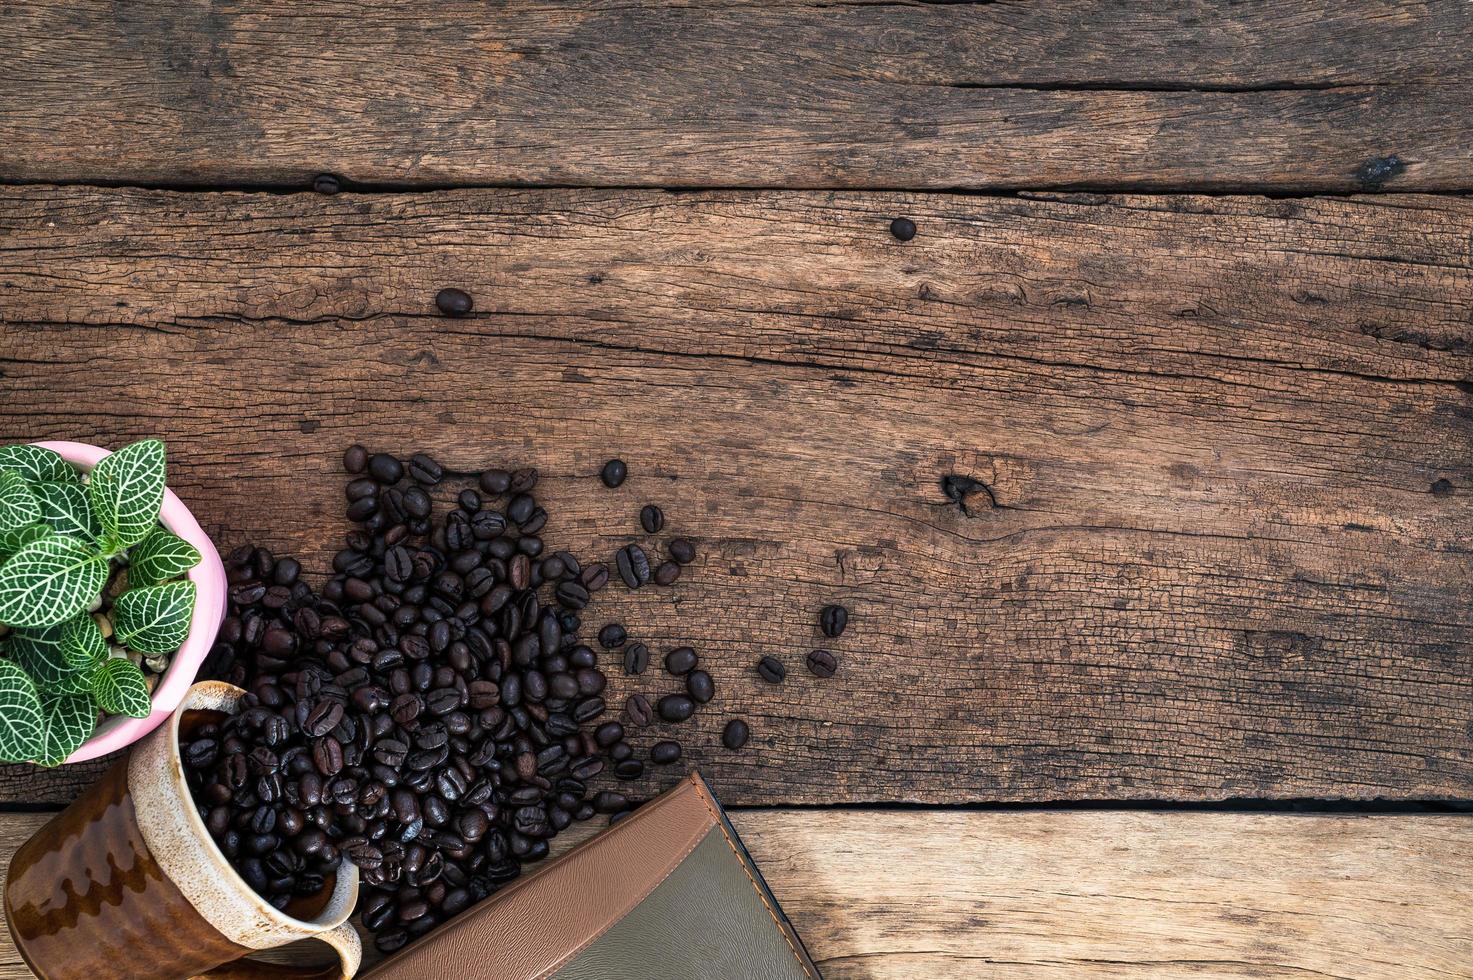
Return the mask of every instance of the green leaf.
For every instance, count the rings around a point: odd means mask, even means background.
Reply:
[[[187,635],[195,600],[194,582],[184,581],[126,591],[116,599],[112,611],[112,618],[116,636],[126,646],[141,653],[155,655],[170,653],[178,649]]]
[[[199,563],[201,556],[195,547],[158,525],[140,544],[129,550],[128,558],[128,579],[130,586],[146,586],[158,584],[181,575]]]
[[[13,634],[11,655],[41,689],[74,692],[87,689],[89,675],[76,669],[64,649],[64,625],[55,625],[44,629],[18,630]]]
[[[34,760],[42,753],[45,730],[45,724],[38,693],[32,680],[18,664],[8,660],[0,660],[0,761],[17,762]]]
[[[74,693],[44,692],[39,699],[46,728],[42,749],[37,760],[45,766],[58,766],[88,739],[96,728],[98,710],[89,692]]]
[[[0,569],[0,621],[14,627],[35,628],[60,623],[83,611],[105,586],[109,568],[107,560],[82,543],[64,536],[53,536],[31,542],[15,553]]]
[[[13,471],[29,482],[79,482],[79,475],[76,469],[55,451],[32,445],[12,445],[0,447],[0,471]]]
[[[52,528],[42,522],[22,528],[8,531],[0,531],[0,563],[30,542],[50,536],[53,532]]]
[[[104,711],[113,715],[123,714],[132,717],[146,717],[151,709],[150,696],[141,670],[127,658],[116,657],[103,660],[93,672],[91,688],[93,697]]]
[[[98,534],[97,522],[93,516],[86,492],[79,484],[44,482],[31,485],[31,489],[40,507],[40,519],[55,529],[58,533],[92,539]]]
[[[144,440],[125,447],[103,458],[92,471],[87,490],[93,512],[112,544],[119,548],[131,547],[144,539],[152,529],[160,513],[165,487],[165,446],[159,440]]]
[[[83,612],[61,626],[61,654],[69,669],[88,675],[96,663],[108,655],[108,644],[92,614]]]
[[[8,470],[0,473],[0,531],[13,531],[32,525],[41,520],[42,513],[40,505],[26,480],[17,472]]]

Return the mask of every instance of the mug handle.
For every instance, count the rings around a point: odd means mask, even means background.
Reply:
[[[340,960],[339,964],[312,968],[291,966],[240,959],[214,968],[199,976],[211,980],[348,980],[356,974],[361,964],[362,944],[360,936],[351,923],[343,923],[335,928],[306,937],[323,941],[335,949]]]

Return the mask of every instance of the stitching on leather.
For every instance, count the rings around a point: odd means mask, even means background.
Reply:
[[[576,948],[570,951],[537,976],[536,980],[546,980],[594,944],[602,936],[621,922],[675,872],[708,835],[709,833],[699,835],[684,851],[672,865],[670,870],[617,915],[612,917],[608,923]],[[703,806],[706,801],[702,798]]]
[[[703,804],[712,817],[753,888],[805,975],[817,979],[794,944],[787,930],[770,902],[764,889],[758,884],[740,850],[726,829],[726,825],[714,807],[703,787],[696,785]]]

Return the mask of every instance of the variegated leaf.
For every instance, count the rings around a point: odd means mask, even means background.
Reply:
[[[119,640],[129,648],[146,654],[157,655],[176,651],[187,636],[195,600],[195,584],[188,580],[126,591],[115,602],[111,613],[115,632]]]
[[[65,651],[64,638],[68,624],[60,624],[45,628],[16,630],[13,636],[11,656],[27,673],[41,690],[77,691],[87,689],[87,671],[78,671]]]
[[[91,510],[87,494],[83,487],[77,484],[50,482],[32,484],[31,489],[40,507],[40,519],[59,533],[94,540],[99,529]]]
[[[9,762],[32,761],[40,755],[43,747],[45,728],[38,692],[32,680],[18,664],[9,660],[0,660],[0,761]]]
[[[41,520],[42,515],[41,506],[27,481],[16,471],[0,471],[0,531],[15,531],[34,524]]]
[[[128,548],[143,540],[154,526],[159,516],[165,489],[165,445],[157,440],[144,440],[125,447],[103,458],[92,471],[87,489],[93,512],[110,544],[118,548]]]
[[[75,468],[56,452],[35,445],[11,445],[0,447],[0,471],[15,471],[28,482],[79,482],[80,477]]]
[[[107,641],[92,614],[84,612],[62,625],[61,652],[70,670],[84,674],[90,673],[97,662],[108,655]]]
[[[112,715],[126,715],[132,717],[146,717],[152,708],[145,680],[139,668],[126,658],[109,658],[102,661],[94,670],[91,687],[92,695],[103,710]]]
[[[108,574],[108,562],[83,543],[65,536],[52,536],[33,541],[20,549],[0,567],[0,622],[14,627],[35,628],[60,623],[82,611],[103,590]]]
[[[128,553],[128,582],[132,587],[155,585],[180,576],[199,563],[201,556],[198,550],[192,545],[158,525],[148,536]]]
[[[59,766],[90,737],[96,727],[98,711],[90,692],[70,693],[51,691],[42,693],[40,699],[41,708],[46,727],[42,750],[37,761],[46,766]]]

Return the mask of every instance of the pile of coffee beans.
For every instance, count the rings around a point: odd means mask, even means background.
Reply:
[[[243,878],[277,908],[319,890],[344,859],[358,866],[364,886],[360,909],[379,949],[390,953],[484,898],[549,853],[549,842],[572,823],[605,813],[615,820],[637,805],[615,787],[646,772],[627,735],[658,722],[681,723],[714,698],[715,684],[692,646],[671,649],[662,663],[685,689],[657,699],[631,693],[617,719],[604,698],[607,681],[594,646],[578,640],[596,595],[611,581],[610,567],[546,548],[542,535],[550,516],[536,499],[537,471],[527,468],[453,475],[428,454],[402,459],[353,445],[345,454],[347,517],[357,525],[333,559],[333,577],[317,593],[301,578],[301,564],[252,546],[238,549],[227,560],[229,612],[204,672],[246,689],[239,713],[197,729],[181,749],[196,804],[211,834]],[[612,556],[617,577],[630,589],[672,584],[697,553],[688,538],[659,543],[663,561],[631,542]],[[647,671],[652,653],[620,623],[603,623],[595,642],[631,676]],[[685,754],[681,743],[665,736],[647,754],[651,765],[670,766]],[[736,751],[751,737],[745,720],[730,719],[720,741]],[[639,511],[639,526],[650,536],[666,528],[665,513],[649,504]],[[611,459],[599,472],[604,485],[617,489],[629,475],[625,463]],[[833,659],[816,661],[808,659],[814,674],[832,675]],[[823,616],[825,634],[835,620],[828,606]]]

